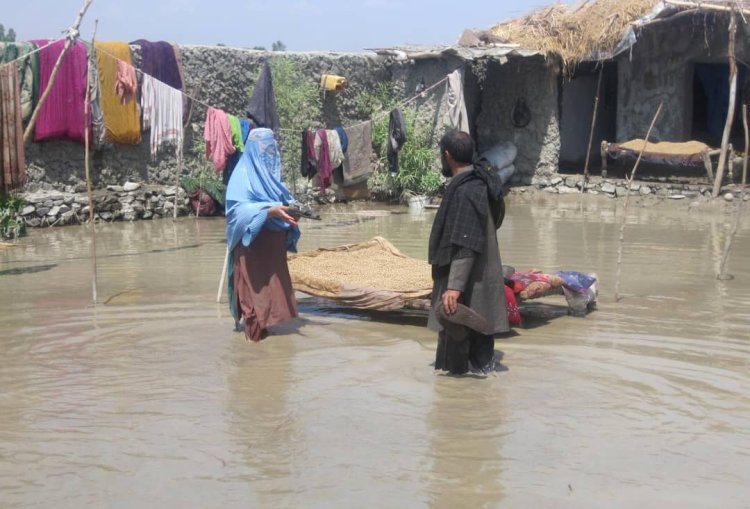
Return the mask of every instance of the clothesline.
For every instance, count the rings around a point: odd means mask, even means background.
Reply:
[[[50,41],[45,45],[36,48],[36,49],[24,54],[13,60],[6,62],[0,63],[0,67],[7,66],[27,58],[32,55],[44,49],[49,46],[66,39],[67,37],[62,38]],[[10,44],[15,44],[14,42]]]
[[[449,79],[448,74],[440,80],[411,98],[407,99],[396,104],[393,108],[403,107],[421,97]],[[383,111],[374,117],[368,120],[346,127],[344,128],[349,129],[354,128],[372,122],[379,120],[389,115],[391,111]],[[279,131],[296,132],[300,133],[305,131],[298,129],[290,129],[280,128]],[[456,70],[447,73],[450,74]]]
[[[402,107],[418,99],[448,80],[451,73],[460,68],[459,67],[447,74],[440,80],[424,90],[412,97],[396,104],[395,107]],[[387,116],[390,112],[381,112],[380,114],[368,120],[354,124],[344,128],[348,129],[360,126],[370,122],[378,120]],[[181,90],[178,91],[192,101],[207,108],[217,108],[200,100]],[[96,52],[104,54],[118,61],[123,60],[104,50],[99,49],[95,49]],[[296,129],[278,128],[279,131],[299,133],[305,132],[301,129]],[[136,71],[142,75],[148,75],[133,65],[123,62],[132,66]],[[151,78],[161,82],[161,81],[151,76]],[[85,42],[88,47],[90,43]]]

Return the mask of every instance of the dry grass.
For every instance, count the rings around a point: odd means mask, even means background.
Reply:
[[[577,63],[590,56],[613,50],[619,42],[630,24],[649,13],[659,0],[594,0],[577,4],[573,6],[558,4],[537,10],[526,16],[496,25],[489,31],[492,35],[524,47],[560,56],[565,69],[570,72]]]

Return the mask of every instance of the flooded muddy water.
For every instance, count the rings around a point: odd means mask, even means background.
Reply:
[[[718,262],[732,216],[681,207],[634,205],[628,215],[620,303],[613,300],[621,201],[559,196],[529,200],[512,198],[500,237],[502,260],[518,269],[594,271],[600,278],[599,310],[584,318],[563,317],[535,321],[497,344],[507,370],[485,379],[440,377],[431,368],[437,342],[422,313],[374,315],[342,310],[313,299],[300,300],[301,319],[279,327],[261,344],[248,344],[234,329],[226,304],[214,304],[225,247],[223,219],[211,219],[108,224],[98,228],[98,305],[91,305],[92,276],[88,229],[76,227],[32,231],[24,247],[0,250],[0,502],[2,508],[287,507],[369,507],[746,508],[750,495],[750,220],[735,239],[729,268],[733,281],[716,281]],[[381,234],[409,255],[424,258],[433,211],[410,215],[405,209],[370,205],[325,209],[323,222],[304,222],[300,250],[358,242]]]

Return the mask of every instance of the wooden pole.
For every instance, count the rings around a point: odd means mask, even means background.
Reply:
[[[175,191],[173,217],[173,221],[176,221],[177,217],[178,201],[179,197],[180,183],[180,178],[182,171],[182,167],[183,163],[182,158],[182,144],[181,140],[178,144],[176,158],[177,156],[177,164],[175,180]]]
[[[745,139],[745,152],[743,164],[742,177],[742,181],[743,193],[747,182],[748,156],[748,145],[750,145],[750,131],[748,128],[747,105],[746,103],[743,103],[742,108],[743,124]]]
[[[585,163],[584,172],[584,180],[581,192],[584,193],[586,192],[589,179],[589,166],[593,140],[600,99],[600,95],[603,75],[603,63],[599,73],[597,87],[592,120],[590,134]]]
[[[676,0],[665,0],[664,3],[670,5],[695,10],[709,10],[725,12],[739,12],[742,14],[746,14],[750,15],[750,10],[744,9],[738,9],[734,6],[706,3],[700,2],[696,3]]]
[[[743,104],[742,109],[745,140],[745,146],[743,168],[743,172],[742,189],[739,198],[735,220],[733,227],[728,237],[724,251],[717,279],[722,280],[727,280],[734,278],[725,272],[726,264],[729,258],[733,242],[740,225],[741,217],[745,194],[746,177],[748,162],[748,154],[750,134],[748,130],[747,113],[747,105]]]
[[[228,267],[228,263],[230,254],[229,246],[228,245],[225,257],[220,279],[216,302],[219,303],[221,302],[222,295]]]
[[[736,14],[732,12],[729,25],[729,39],[728,54],[730,70],[729,84],[730,88],[729,103],[725,126],[722,138],[721,151],[712,194],[715,199],[719,195],[724,174],[724,170],[728,154],[728,147],[729,139],[734,118],[734,113],[736,102],[737,76],[736,55],[736,35],[737,29]]]
[[[88,58],[87,79],[84,114],[84,162],[89,208],[89,223],[91,230],[91,245],[92,267],[92,291],[93,303],[96,304],[97,300],[97,270],[96,247],[96,226],[94,218],[94,204],[91,178],[90,173],[90,127],[89,116],[91,108],[91,90],[94,85],[91,80],[92,72],[92,66],[96,65],[94,58],[95,39],[98,26],[98,20],[95,20],[91,44],[91,51]]]
[[[46,101],[56,80],[56,78],[62,63],[68,51],[77,38],[80,24],[85,14],[93,0],[86,0],[70,30],[63,49],[58,58],[50,76],[49,81],[32,114],[31,118],[24,133],[24,143],[28,143],[31,139],[34,127],[40,113],[42,107]]]
[[[615,300],[619,302],[620,298],[619,290],[620,285],[622,258],[624,236],[631,186],[634,179],[643,154],[645,151],[653,128],[662,110],[663,100],[659,105],[648,130],[644,142],[629,178],[626,177],[626,194],[621,225],[618,249],[617,268],[615,288]]]

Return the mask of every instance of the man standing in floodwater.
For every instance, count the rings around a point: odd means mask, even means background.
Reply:
[[[433,224],[429,242],[429,262],[432,267],[433,284],[432,303],[428,326],[439,333],[435,369],[448,371],[452,374],[486,374],[499,366],[494,353],[494,335],[509,331],[504,290],[503,273],[496,232],[504,218],[504,205],[501,179],[482,166],[473,164],[475,146],[470,134],[452,130],[439,141],[443,175],[450,180]],[[442,318],[459,323],[459,327],[444,327]]]

